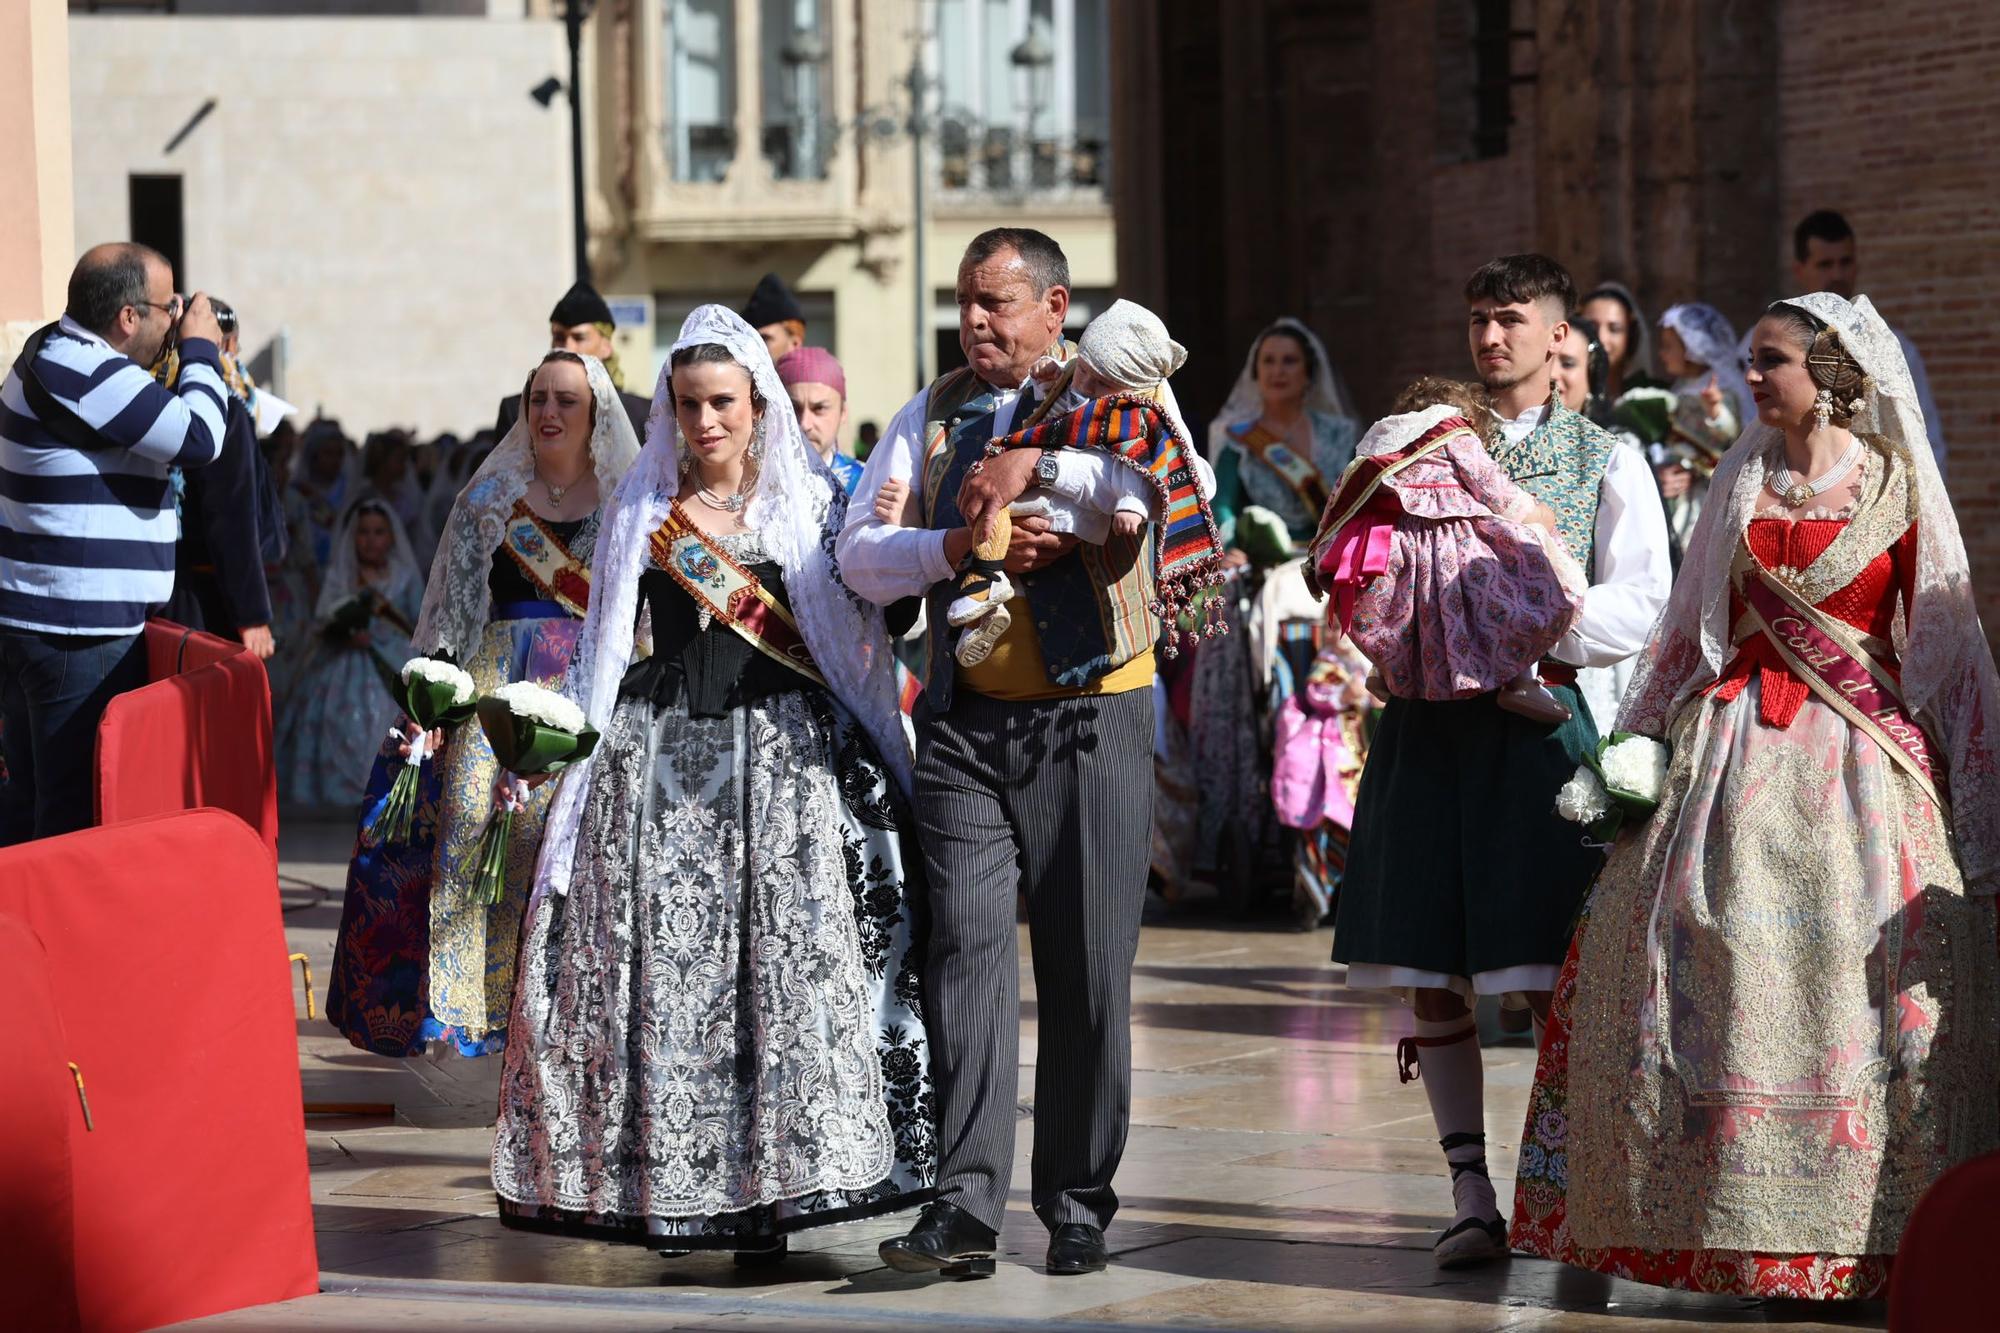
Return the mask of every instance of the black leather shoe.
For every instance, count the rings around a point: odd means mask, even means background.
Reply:
[[[1088,1224],[1071,1222],[1060,1225],[1052,1235],[1045,1262],[1046,1271],[1052,1275],[1076,1275],[1104,1271],[1109,1261],[1103,1230]]]
[[[883,1241],[878,1248],[879,1257],[892,1268],[905,1273],[937,1272],[952,1277],[987,1276],[995,1272],[994,1254],[997,1238],[994,1231],[957,1206],[941,1200],[930,1204],[910,1233]]]

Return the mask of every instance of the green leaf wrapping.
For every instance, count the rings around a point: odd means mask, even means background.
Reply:
[[[453,704],[453,687],[447,683],[428,679],[413,672],[402,685],[402,696],[406,714],[422,728],[428,730],[444,726],[454,726],[472,716],[478,703],[478,699],[462,704]]]
[[[588,726],[580,733],[573,734],[514,714],[504,700],[487,697],[478,700],[477,715],[500,766],[522,777],[555,772],[586,757],[593,751],[598,739],[598,731]]]
[[[1668,437],[1671,423],[1670,402],[1649,396],[1628,395],[1619,399],[1612,409],[1614,422],[1635,434],[1646,444],[1660,443]]]

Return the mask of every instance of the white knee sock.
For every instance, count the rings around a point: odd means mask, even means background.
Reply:
[[[1440,1022],[1416,1019],[1414,1048],[1435,1123],[1448,1163],[1453,1166],[1454,1224],[1471,1217],[1487,1222],[1498,1216],[1495,1190],[1484,1172],[1483,1071],[1474,1018],[1469,1014],[1461,1018]]]

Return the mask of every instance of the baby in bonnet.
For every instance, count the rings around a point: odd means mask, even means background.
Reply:
[[[986,541],[980,543],[947,611],[948,622],[962,631],[953,655],[962,666],[976,666],[988,656],[1013,619],[1007,607],[1015,592],[1003,569],[1013,518],[1033,516],[1049,520],[1051,531],[1101,545],[1113,535],[1131,539],[1161,516],[1161,488],[1139,467],[1112,466],[1094,493],[1080,499],[1049,491],[1032,491],[1009,506]],[[1186,353],[1151,310],[1120,299],[1091,321],[1078,340],[1076,355],[1066,362],[1044,357],[1031,372],[1039,405],[1024,419],[1012,423],[1015,434],[1073,412],[1093,400],[1114,394],[1142,398],[1156,404],[1182,442],[1202,501],[1212,498],[1215,485],[1211,468],[1185,444],[1187,432],[1167,380],[1184,362]],[[907,480],[893,478],[883,482],[875,501],[875,513],[882,521],[901,525],[910,522],[913,497]]]
[[[1499,707],[1550,724],[1568,721],[1571,711],[1539,682],[1535,666],[1571,627],[1582,607],[1586,576],[1555,531],[1554,512],[1513,483],[1486,450],[1492,419],[1477,388],[1428,376],[1403,391],[1394,414],[1371,426],[1324,512],[1309,558],[1319,584],[1333,596],[1337,621],[1377,669],[1369,687],[1387,695],[1432,700],[1463,699],[1496,690]]]

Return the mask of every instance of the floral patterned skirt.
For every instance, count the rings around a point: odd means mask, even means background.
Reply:
[[[1929,1185],[1950,1166],[2000,1145],[1993,1071],[2000,1060],[2000,968],[1992,898],[1966,896],[1939,812],[1875,744],[1814,698],[1785,730],[1762,724],[1755,680],[1736,700],[1698,699],[1680,715],[1665,795],[1653,819],[1619,843],[1594,890],[1560,978],[1524,1129],[1512,1229],[1516,1249],[1633,1280],[1699,1291],[1760,1297],[1863,1299],[1880,1293],[1910,1213]]]
[[[416,1056],[430,1040],[450,1040],[463,1056],[480,1056],[504,1047],[520,934],[543,823],[554,788],[538,787],[512,825],[501,902],[487,905],[473,892],[474,857],[491,811],[497,764],[479,723],[470,719],[449,736],[443,754],[426,765],[411,836],[404,843],[382,846],[367,834],[402,763],[394,740],[383,744],[370,777],[348,878],[326,1003],[327,1019],[360,1049],[395,1057]],[[493,622],[465,667],[482,693],[502,684],[523,679],[560,689],[582,622],[565,618]]]
[[[1351,638],[1375,665],[1392,696],[1437,701],[1464,699],[1497,689],[1541,659],[1566,634],[1581,604],[1583,587],[1567,585],[1550,552],[1559,541],[1537,528],[1496,518],[1402,518],[1394,529],[1385,572],[1365,584],[1355,603]]]
[[[905,810],[864,732],[819,688],[801,688],[707,719],[638,695],[621,700],[592,764],[569,893],[540,898],[527,916],[521,977],[502,1078],[493,1174],[506,1224],[679,1249],[765,1249],[786,1232],[910,1207],[928,1196],[934,1180],[934,1106],[922,1009],[923,893],[915,858],[904,859]]]

